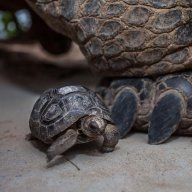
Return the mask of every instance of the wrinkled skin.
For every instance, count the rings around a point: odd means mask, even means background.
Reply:
[[[158,75],[187,69],[192,67],[192,2],[189,0],[172,0],[168,1],[162,0],[144,0],[139,2],[138,0],[123,0],[119,1],[103,0],[56,0],[52,1],[48,0],[26,0],[43,18],[50,26],[59,32],[69,37],[79,44],[80,48],[87,59],[91,68],[97,71],[112,75],[121,76],[139,76]]]
[[[124,78],[108,79],[100,85],[103,87],[99,91],[104,101],[110,109],[112,114],[112,118],[118,127],[119,129],[121,138],[123,138],[133,129],[146,132],[147,130],[149,135],[148,142],[151,144],[159,144],[165,142],[172,134],[185,135],[192,135],[191,125],[192,127],[192,72],[173,75],[169,75],[155,79],[143,78]]]

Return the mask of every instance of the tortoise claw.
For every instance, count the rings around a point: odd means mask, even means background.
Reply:
[[[47,162],[49,162],[55,157],[58,155],[59,155],[63,153],[73,146],[73,144],[74,146],[77,140],[77,135],[78,135],[76,131],[72,129],[69,129],[65,134],[58,137],[52,144],[48,149],[47,152]]]
[[[56,156],[51,155],[53,154],[47,153],[47,163],[48,163]]]
[[[150,121],[150,125],[148,131],[148,143],[151,144],[158,144],[162,143],[168,139],[176,130],[181,120],[182,102],[181,97],[177,94],[173,92],[169,92],[169,93],[162,97],[161,98],[157,103],[152,113]]]
[[[118,93],[116,97],[111,111],[112,115],[111,115],[114,122],[117,126],[119,130],[120,136],[120,138],[122,138],[126,136],[131,129],[135,121],[137,113],[137,97],[135,93],[129,89],[125,88],[119,93]]]

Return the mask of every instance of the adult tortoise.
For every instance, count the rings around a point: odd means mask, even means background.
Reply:
[[[192,74],[190,71],[192,67],[192,0],[118,0],[26,0],[31,6],[47,23],[51,27],[62,34],[67,36],[77,43],[92,69],[107,76],[115,76],[117,77],[106,80],[101,87],[100,92],[104,100],[111,110],[112,116],[120,131],[121,137],[123,137],[134,127],[140,130],[148,130],[150,144],[158,144],[164,142],[174,133],[184,134],[188,135],[192,134],[191,126],[192,122]]]

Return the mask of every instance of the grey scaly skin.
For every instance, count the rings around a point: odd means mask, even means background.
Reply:
[[[119,134],[118,129],[114,125],[110,117],[108,110],[98,96],[92,91],[81,86],[67,86],[58,88],[50,89],[44,92],[36,102],[31,113],[29,122],[29,126],[32,134],[28,136],[28,139],[35,138],[40,140],[45,143],[50,145],[47,152],[47,158],[50,162],[54,157],[63,153],[69,149],[76,144],[87,143],[91,141],[95,140],[99,137],[103,136],[104,140],[103,145],[101,150],[104,152],[109,152],[113,151],[119,139]]]
[[[192,73],[186,73],[171,75],[167,75],[163,77],[160,77],[154,80],[147,78],[119,78],[111,80],[107,78],[100,89],[100,93],[103,99],[110,109],[112,114],[112,118],[119,128],[121,138],[125,137],[133,129],[141,131],[148,131],[149,139],[149,144],[159,144],[165,141],[174,133],[181,135],[192,135],[192,128],[191,130],[192,122]]]
[[[113,80],[106,86],[101,85],[100,93],[111,110],[113,120],[118,127],[122,138],[126,135],[132,127],[142,130],[149,130],[149,144],[158,144],[164,142],[175,132],[188,135],[192,132],[190,128],[192,124],[190,115],[191,107],[191,75],[190,71],[192,67],[192,1],[188,0],[172,0],[168,1],[162,0],[59,0],[26,0],[31,6],[48,24],[51,27],[62,34],[67,36],[77,43],[85,56],[90,67],[95,71],[106,75],[117,76],[116,80]],[[157,78],[157,76],[175,73],[178,74]],[[183,73],[180,71],[188,71],[188,73]],[[121,82],[124,76],[124,83]],[[106,88],[104,92],[102,86]]]
[[[119,76],[139,76],[158,75],[182,70],[192,68],[192,5],[191,0],[172,0],[168,1],[162,0],[112,0],[26,0],[43,18],[52,28],[69,37],[78,44],[83,53],[87,59],[91,68],[101,73]]]

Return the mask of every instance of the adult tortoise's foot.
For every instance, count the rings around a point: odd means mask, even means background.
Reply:
[[[169,90],[164,93],[159,97],[157,102],[156,102],[150,118],[150,122],[148,131],[149,141],[148,139],[149,144],[159,144],[165,141],[175,132],[179,125],[181,121],[182,113],[181,115],[182,109],[182,101],[183,99],[181,93],[180,95],[178,91]]]
[[[133,128],[140,131],[148,131],[148,144],[159,144],[164,142],[171,137],[172,134],[176,133],[180,135],[188,135],[192,134],[190,128],[192,124],[192,84],[191,73],[184,73],[179,75],[170,75],[153,80],[146,78],[127,78],[105,79],[101,84],[98,90],[98,92],[110,109],[112,118],[119,130],[121,138],[124,138],[131,130]]]
[[[130,131],[131,130],[136,119],[139,99],[136,92],[131,87],[127,86],[125,86],[130,79],[119,79],[114,80],[110,79],[104,79],[104,80],[98,90],[99,93],[104,100],[107,105],[110,109],[111,112],[111,116],[116,125],[118,126],[121,138],[125,137]]]

